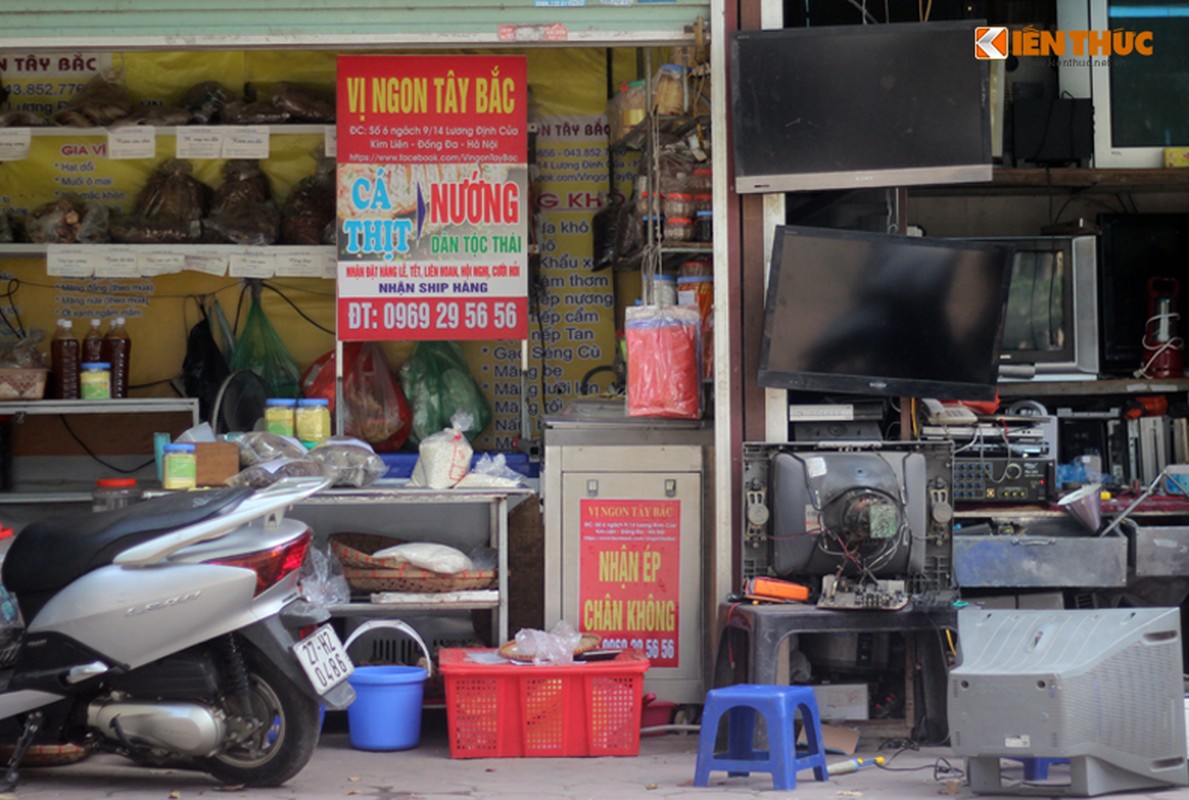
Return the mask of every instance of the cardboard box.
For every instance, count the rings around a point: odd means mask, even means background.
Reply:
[[[223,485],[226,479],[239,472],[239,452],[236,444],[227,442],[210,442],[195,444],[195,451],[197,475],[196,482],[197,486],[216,486]]]
[[[1182,168],[1189,167],[1189,147],[1169,147],[1163,149],[1164,165],[1167,168]]]
[[[869,720],[868,699],[868,688],[866,684],[829,684],[813,686],[821,720]]]

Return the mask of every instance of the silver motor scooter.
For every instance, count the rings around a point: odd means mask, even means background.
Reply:
[[[329,709],[344,709],[355,697],[346,679],[353,668],[323,609],[307,604],[299,595],[297,579],[313,534],[308,526],[283,515],[290,506],[328,485],[323,479],[285,479],[261,491],[235,488],[167,495],[113,511],[53,516],[30,523],[16,538],[3,561],[3,585],[15,595],[26,626],[14,643],[0,651],[0,723],[20,735],[0,788],[8,792],[17,783],[17,766],[34,741],[74,744],[113,751],[145,763],[183,759],[229,784],[276,787],[298,773],[310,759],[319,736],[319,703]]]

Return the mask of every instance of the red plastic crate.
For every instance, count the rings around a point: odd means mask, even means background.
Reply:
[[[508,663],[480,664],[467,660],[467,653],[495,651],[458,648],[439,649],[440,670],[444,677],[451,756],[455,758],[622,756],[638,755],[643,681],[650,662],[638,651],[626,650],[613,660],[560,666],[538,666]]]

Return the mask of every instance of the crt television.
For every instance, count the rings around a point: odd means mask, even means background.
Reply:
[[[1059,83],[1063,95],[1092,100],[1094,120],[1094,166],[1101,168],[1162,168],[1164,147],[1189,146],[1189,116],[1183,112],[1189,101],[1189,53],[1183,44],[1189,40],[1189,2],[1177,0],[1057,0],[1057,24],[1061,31],[1152,32],[1150,55],[1133,50],[1125,55],[1074,55],[1069,47],[1059,62]]]
[[[912,185],[991,180],[992,169],[988,63],[974,58],[974,21],[831,26],[731,33],[729,43],[732,136],[737,191],[754,193]]]
[[[917,237],[781,225],[776,230],[769,273],[758,381],[763,386],[796,390],[964,400],[991,400],[995,395],[1001,337],[1013,257],[1009,247],[988,242]]]
[[[948,712],[950,741],[955,755],[966,756],[971,787],[977,793],[1087,796],[1152,787],[1189,784],[1182,677],[1183,659],[1179,608],[1120,608],[1077,610],[961,610],[957,619],[962,662],[949,673]],[[1020,759],[1069,759],[1069,768],[1050,768],[1049,780],[1041,785],[1018,779]]]
[[[773,456],[770,467],[769,490],[772,499],[772,567],[781,576],[816,576],[836,573],[883,576],[919,574],[923,569],[928,528],[928,489],[927,460],[924,452],[887,448],[876,451],[834,451],[816,446],[811,449],[783,451]]]
[[[1013,250],[1012,270],[1000,354],[1000,378],[1004,380],[1021,379],[1094,379],[1099,373],[1098,300],[1096,256],[1097,242],[1095,236],[998,237],[984,240],[1009,245]]]

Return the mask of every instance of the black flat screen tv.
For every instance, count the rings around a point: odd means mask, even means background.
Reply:
[[[855,188],[983,181],[992,179],[988,62],[975,59],[974,21],[812,27],[732,33],[729,40],[730,97],[736,192],[746,193]]]
[[[776,230],[769,275],[758,381],[763,386],[796,390],[964,400],[993,400],[1013,261],[1013,249],[1000,244],[968,240],[938,239],[781,225]]]

